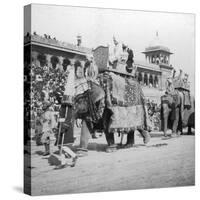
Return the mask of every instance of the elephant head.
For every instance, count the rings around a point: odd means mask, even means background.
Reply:
[[[166,136],[166,133],[168,128],[172,129],[173,132],[175,132],[177,131],[180,114],[181,104],[181,94],[180,96],[178,92],[177,94],[173,95],[165,95],[161,97],[161,128],[164,132],[164,136]]]

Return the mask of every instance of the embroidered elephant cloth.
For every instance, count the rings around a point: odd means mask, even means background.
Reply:
[[[135,105],[143,105],[144,95],[141,88],[141,87],[137,81],[132,78],[128,77],[121,76],[112,72],[106,72],[108,73],[101,74],[99,77],[101,86],[103,87],[106,92],[106,99],[107,105],[112,106],[118,106],[127,107]]]
[[[142,89],[138,82],[131,77],[127,77],[121,76],[112,72],[107,72],[99,76],[101,85],[106,93],[106,105],[112,112],[110,127],[109,126],[110,131],[128,131],[132,129],[135,129],[139,127],[146,129],[151,129],[152,125],[149,119],[147,109],[145,105],[144,96]]]

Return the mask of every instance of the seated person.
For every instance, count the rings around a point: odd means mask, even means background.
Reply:
[[[112,67],[114,69],[119,70],[120,66],[119,68],[119,64],[122,65],[119,63],[123,62],[125,55],[125,51],[123,51],[122,44],[117,41],[115,37],[113,37],[114,48],[113,46],[113,48],[109,48],[109,63]]]
[[[166,82],[166,90],[165,94],[173,95],[175,92],[173,82],[171,78],[168,78]]]

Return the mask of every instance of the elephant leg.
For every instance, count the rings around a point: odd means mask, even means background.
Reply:
[[[168,136],[167,135],[167,131],[168,123],[168,116],[165,116],[164,119],[164,137]]]
[[[177,129],[178,135],[183,135],[183,125],[181,120],[183,119],[180,119],[180,116],[179,118],[178,126]]]
[[[134,131],[130,131],[127,136],[127,139],[126,146],[131,147],[132,147],[135,142],[134,133]]]
[[[107,154],[108,153],[111,153],[115,151],[116,151],[117,148],[116,147],[114,139],[114,132],[111,132],[105,131],[106,138],[108,145],[106,149]]]
[[[172,132],[172,136],[177,134],[178,125],[179,119],[179,108],[176,108],[175,113],[176,116],[174,122],[173,123]]]
[[[188,126],[188,135],[192,135],[192,127],[190,126]]]
[[[188,123],[188,134],[192,134],[192,128],[195,128],[195,116],[194,112],[189,116]]]
[[[170,110],[168,106],[169,105],[163,105],[163,125],[164,137],[168,136],[167,135],[168,123],[168,121]]]
[[[120,144],[118,145],[122,146],[123,144],[124,134],[126,133],[122,132],[120,134],[121,137]]]
[[[183,135],[182,122],[181,123],[179,118],[179,120],[177,130],[177,134],[178,136]]]
[[[144,144],[147,144],[150,140],[150,136],[149,132],[144,130],[145,129],[138,129],[138,130],[140,133],[142,135]]]
[[[104,111],[103,120],[103,125],[106,139],[108,146],[108,148],[113,146],[115,145],[114,136],[114,132],[109,131],[109,129],[111,121],[111,117],[112,113],[111,110],[108,109]]]
[[[109,147],[110,146],[111,146],[115,144],[114,137],[114,132],[110,132],[106,131],[105,133],[107,142]]]

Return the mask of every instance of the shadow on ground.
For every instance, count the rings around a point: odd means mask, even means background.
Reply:
[[[61,164],[61,159],[58,154],[56,155],[57,154],[53,154],[48,157],[48,162],[50,166],[57,166]]]
[[[44,151],[35,151],[34,155],[35,154],[36,154],[40,156],[42,156],[44,153]]]

